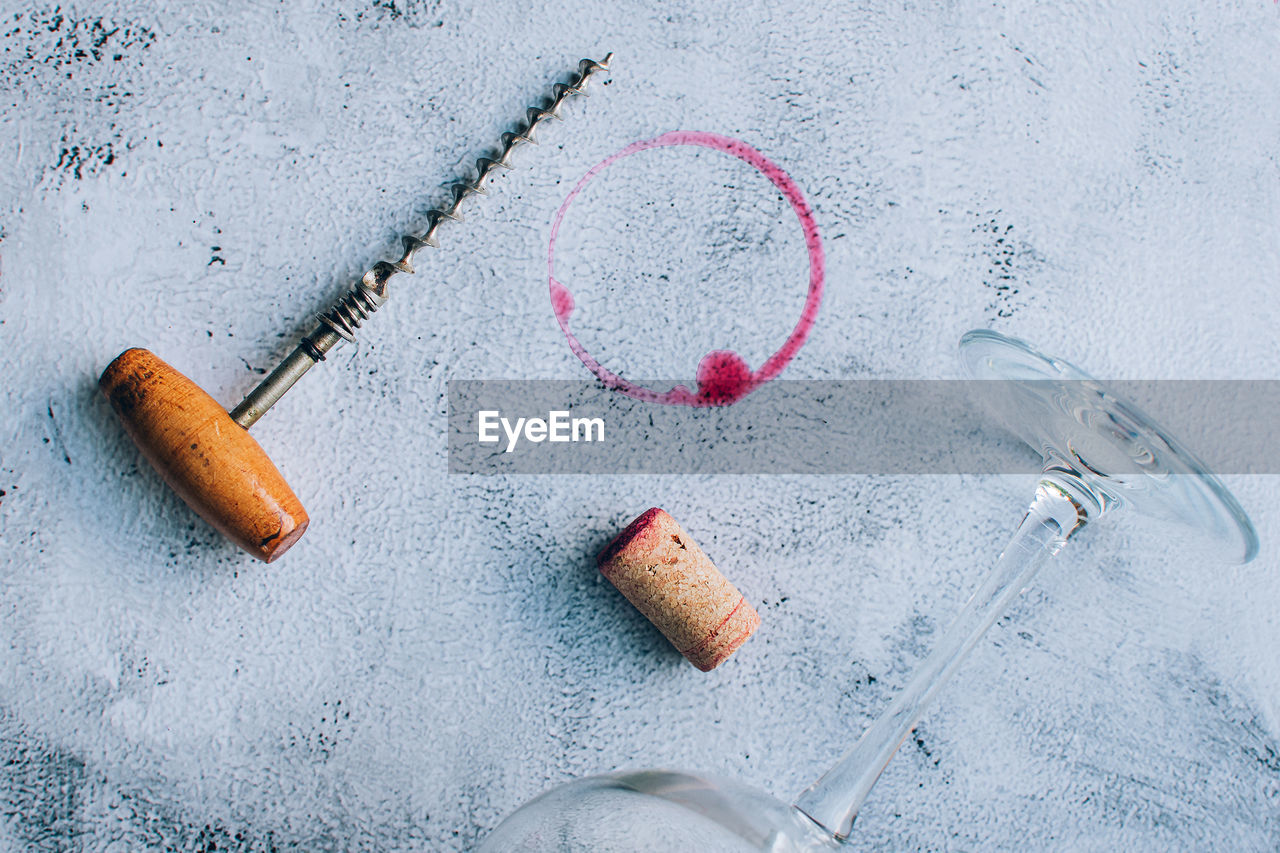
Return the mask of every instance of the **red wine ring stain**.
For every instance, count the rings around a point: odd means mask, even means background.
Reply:
[[[629,145],[595,165],[581,178],[560,207],[553,222],[548,253],[548,272],[551,303],[560,326],[573,352],[605,385],[626,395],[643,401],[677,405],[712,406],[732,404],[780,373],[802,347],[814,323],[823,293],[825,266],[822,244],[813,214],[798,187],[786,172],[749,145],[737,139],[704,132],[675,131]],[[632,383],[604,367],[589,354],[570,329],[569,320],[574,308],[572,293],[555,277],[554,263],[556,243],[562,222],[571,204],[589,182],[608,166],[623,158],[648,149],[684,145],[704,147],[731,155],[749,164],[767,178],[787,199],[801,224],[809,256],[809,281],[807,297],[797,324],[779,349],[753,372],[742,357],[730,350],[718,350],[706,354],[699,363],[696,374],[697,392],[692,392],[682,384],[663,393]]]

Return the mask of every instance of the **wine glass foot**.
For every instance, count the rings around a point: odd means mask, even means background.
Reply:
[[[1240,504],[1200,460],[1138,408],[1069,362],[1043,355],[1024,342],[989,330],[972,330],[960,342],[961,359],[970,379],[987,380],[979,384],[981,394],[1012,432],[1045,456],[1047,481],[1057,485],[1094,518],[1116,505],[1132,507],[1141,514],[1191,529],[1216,555],[1242,563],[1254,558],[1259,547],[1256,532]]]

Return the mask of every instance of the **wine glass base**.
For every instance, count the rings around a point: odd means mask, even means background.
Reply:
[[[1097,514],[1116,504],[1132,507],[1145,515],[1192,529],[1218,555],[1243,563],[1257,555],[1257,534],[1239,503],[1199,459],[1136,407],[1069,362],[1043,355],[1022,341],[987,330],[973,330],[962,337],[959,350],[964,367],[971,380],[1000,380],[981,383],[980,390],[987,403],[1016,435],[1045,456],[1047,477]]]

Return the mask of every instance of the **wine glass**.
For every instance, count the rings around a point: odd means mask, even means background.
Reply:
[[[535,798],[504,820],[482,845],[481,851],[605,851],[687,849],[703,851],[816,851],[838,849],[851,833],[857,812],[882,771],[918,721],[924,709],[984,633],[1027,586],[1041,566],[1090,520],[1125,507],[1182,527],[1228,561],[1247,562],[1258,553],[1257,534],[1237,501],[1200,461],[1137,409],[1067,362],[1043,356],[1024,342],[983,329],[963,336],[959,350],[966,373],[1010,429],[1044,456],[1044,467],[1027,512],[991,572],[902,691],[849,751],[790,805],[735,781],[663,771],[613,773],[569,782]]]

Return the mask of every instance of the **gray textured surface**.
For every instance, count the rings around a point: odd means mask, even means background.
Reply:
[[[198,4],[112,3],[62,9],[7,3],[0,12],[0,362],[5,416],[0,426],[0,847],[17,850],[464,849],[504,814],[554,781],[618,767],[673,766],[736,775],[788,797],[815,776],[897,689],[1010,532],[1030,486],[1021,478],[470,478],[445,475],[446,378],[580,378],[547,302],[544,254],[551,216],[572,180],[609,152],[662,130],[701,129],[744,138],[791,172],[814,206],[830,259],[827,301],[788,377],[955,377],[954,341],[974,325],[1019,334],[1106,377],[1277,378],[1280,187],[1280,12],[1272,2],[1208,3],[776,5],[488,3],[482,8],[409,0],[228,9]],[[1275,579],[1276,479],[1230,480],[1261,530],[1263,556],[1243,569],[1206,566],[1124,524],[1105,525],[1074,545],[976,653],[881,781],[859,822],[859,839],[878,849],[1273,850],[1280,846],[1280,601]],[[343,285],[390,251],[454,170],[572,61],[608,50],[619,53],[609,92],[575,108],[383,310],[358,351],[342,350],[254,429],[313,514],[313,528],[282,562],[266,568],[232,550],[163,488],[93,390],[97,373],[125,346],[146,345],[230,404]],[[702,351],[730,345],[753,361],[787,330],[803,296],[803,246],[794,220],[746,167],[707,151],[669,150],[628,158],[591,186],[564,224],[561,271],[583,307],[582,340],[628,375],[690,377]],[[591,556],[629,517],[656,503],[671,511],[761,610],[764,627],[727,666],[707,677],[693,670],[592,570]],[[683,307],[679,322],[643,323],[663,298]]]

